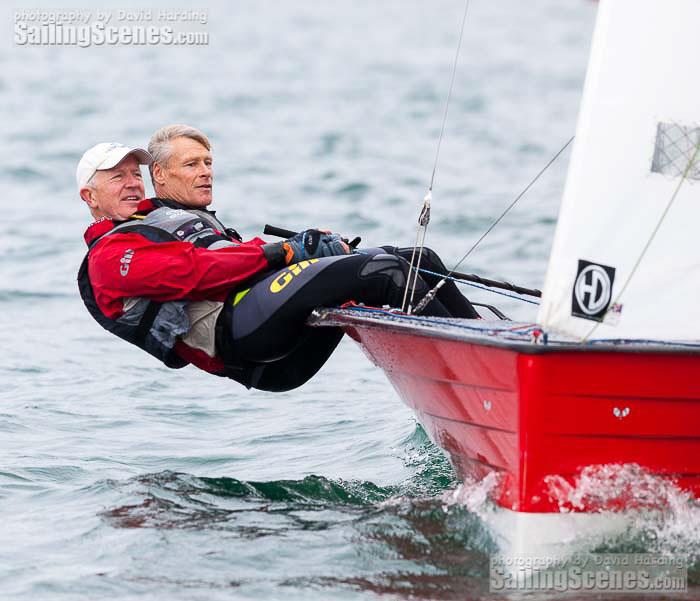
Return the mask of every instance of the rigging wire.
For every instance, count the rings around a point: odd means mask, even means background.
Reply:
[[[609,306],[609,308],[619,305],[619,301],[639,267],[667,216],[678,195],[683,184],[686,180],[690,171],[693,167],[700,152],[700,140],[696,145],[694,152],[689,161],[683,173],[679,182],[646,243],[643,248],[632,269],[616,298]],[[588,333],[583,338],[580,342],[587,342],[591,336],[598,328],[602,321],[595,324]]]
[[[439,277],[445,277],[447,280],[466,285],[482,290],[531,304],[540,305],[539,302],[524,298],[524,297],[494,289],[490,287],[465,280],[458,277],[450,276],[443,273],[436,272],[420,267],[419,272]]]
[[[453,267],[423,298],[414,309],[416,313],[420,312],[434,297],[447,280],[471,254],[484,239],[500,222],[548,169],[572,142],[576,136],[572,136],[556,153],[515,198],[501,214],[488,228]]]
[[[466,0],[464,12],[462,20],[459,38],[452,70],[450,83],[444,112],[438,142],[432,173],[429,186],[429,191],[432,192],[440,151],[446,123],[455,80],[457,67],[461,49],[463,37],[468,11],[470,0]]]
[[[430,220],[430,206],[435,176],[439,159],[440,151],[451,100],[462,43],[465,26],[467,18],[470,0],[465,0],[465,5],[457,47],[455,54],[447,97],[431,176],[428,191],[424,198],[419,218],[416,239],[411,257],[410,268],[414,270],[414,263],[417,257],[415,272],[409,271],[401,307],[402,312],[406,309],[409,287],[412,291],[408,303],[407,313],[411,314],[416,285],[428,227]],[[413,275],[413,282],[411,285],[411,275]]]

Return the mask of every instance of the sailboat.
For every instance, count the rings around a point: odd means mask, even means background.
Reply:
[[[577,529],[589,532],[611,530],[611,514],[629,509],[635,499],[617,498],[603,504],[565,498],[561,491],[575,484],[582,470],[595,466],[634,465],[700,498],[700,259],[697,228],[700,220],[700,83],[696,68],[700,49],[698,0],[601,0],[599,7],[573,149],[536,324],[491,319],[471,320],[431,318],[366,307],[318,310],[311,316],[312,325],[342,327],[386,375],[404,402],[412,409],[435,443],[446,451],[460,477],[473,480],[495,475],[497,483],[491,490],[492,501],[503,510],[502,530],[510,532],[515,552],[532,551],[534,544],[563,541]],[[558,515],[564,523],[560,529],[542,528]]]

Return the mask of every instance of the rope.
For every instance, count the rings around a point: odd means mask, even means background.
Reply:
[[[413,248],[411,256],[410,265],[409,264],[410,269],[414,269],[414,265],[415,257],[417,250],[419,238],[421,231],[422,227],[419,220],[419,227],[416,233],[416,239]],[[409,271],[409,278],[408,276],[401,305],[401,311],[405,311],[409,288],[411,287],[411,277]],[[414,278],[413,289],[415,291],[415,285],[417,281],[417,270]],[[411,300],[413,297],[412,293]],[[421,253],[422,255],[422,248]]]
[[[442,278],[443,277],[447,280],[471,286],[475,288],[524,302],[540,306],[540,303],[526,298],[498,290],[472,282],[467,281],[453,276],[445,276],[445,274],[431,271],[424,268],[419,268],[417,271]]]
[[[469,0],[466,0],[465,4],[465,8],[461,25],[460,33],[453,66],[448,94],[440,132],[438,142],[436,154],[429,187],[429,191],[432,191],[440,152],[441,144],[448,114],[449,107],[455,79],[457,66],[461,48],[464,30],[468,12],[469,4]]]
[[[429,191],[424,200],[424,204],[419,221],[420,224],[419,231],[421,235],[420,244],[416,250],[415,246],[412,255],[412,259],[417,253],[417,261],[411,291],[410,300],[408,304],[408,313],[412,313],[412,307],[417,283],[418,275],[425,245],[425,238],[427,233],[427,229],[430,217],[430,208],[431,192]],[[413,268],[413,262],[411,262],[410,267]]]
[[[527,185],[501,214],[462,257],[452,269],[448,272],[447,276],[450,276],[470,255],[483,240],[498,224],[537,181],[573,141],[575,136],[572,136],[558,151]],[[422,310],[434,297],[438,289],[444,284],[444,277],[424,297],[416,307],[415,312]]]
[[[520,296],[491,288],[487,286],[464,280],[460,278],[418,267],[412,267],[413,271],[435,276],[451,281],[467,285],[478,289],[507,297],[513,299],[539,306],[539,302],[524,298]],[[353,254],[366,254],[362,249],[354,249]],[[414,247],[413,252],[417,249]]]
[[[681,347],[687,348],[700,349],[700,343],[684,342],[677,342],[665,340],[647,339],[595,339],[595,340],[586,341],[588,345],[592,345],[609,343],[621,345],[630,344],[645,344],[662,346]]]
[[[424,197],[421,211],[418,221],[418,227],[415,244],[410,263],[410,268],[414,270],[414,262],[417,254],[416,270],[411,284],[410,271],[400,310],[406,310],[409,286],[412,289],[406,312],[411,313],[417,280],[424,247],[427,230],[430,220],[430,203],[432,199],[432,192],[439,159],[440,151],[451,100],[462,43],[470,0],[465,0],[465,5],[455,57],[453,63],[451,77],[442,121],[436,151],[428,192]],[[420,245],[418,242],[420,237]]]

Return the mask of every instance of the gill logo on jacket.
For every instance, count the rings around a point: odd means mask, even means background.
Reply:
[[[120,273],[124,278],[128,274],[130,266],[134,253],[133,249],[127,249],[124,254],[120,261]]]
[[[311,259],[309,260],[304,260],[289,267],[280,273],[270,284],[270,291],[273,293],[279,293],[292,281],[294,277],[299,275],[302,271],[311,265],[318,262],[320,259]]]

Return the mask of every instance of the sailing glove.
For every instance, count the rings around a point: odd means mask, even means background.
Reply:
[[[300,233],[283,242],[267,244],[262,247],[267,260],[273,266],[289,265],[300,261],[317,258],[348,254],[351,252],[339,234],[327,234],[315,229],[311,229]]]

